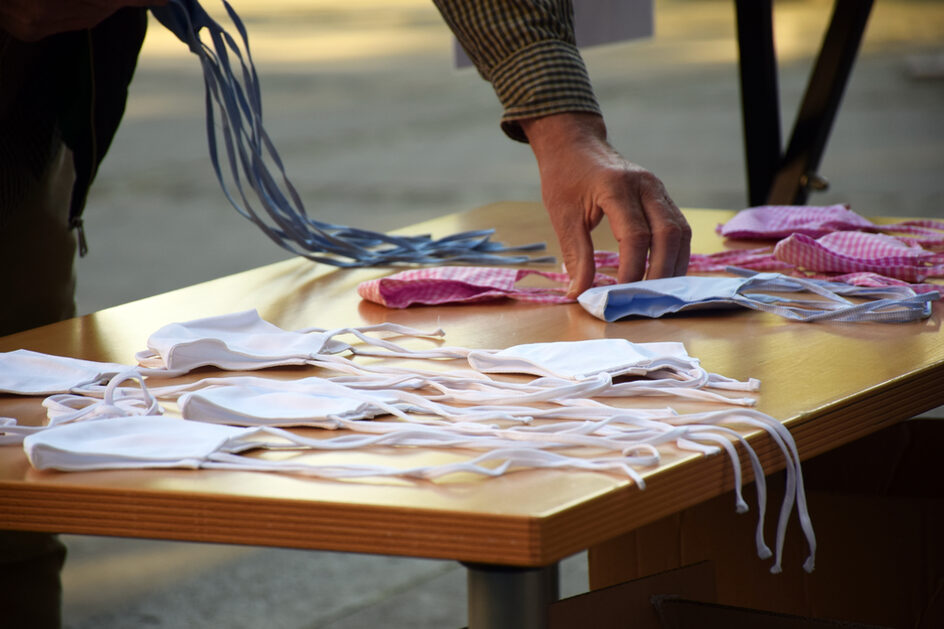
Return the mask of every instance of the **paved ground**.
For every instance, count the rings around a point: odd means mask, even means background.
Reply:
[[[472,71],[452,70],[450,35],[427,0],[233,0],[249,26],[263,86],[268,127],[310,212],[319,218],[384,229],[498,200],[539,198],[536,171],[528,148],[506,140],[497,128],[499,109],[489,87]],[[448,562],[69,536],[71,555],[65,571],[67,628],[180,627],[458,627],[464,624],[464,582],[461,568]],[[88,312],[284,258],[284,254],[227,205],[210,171],[204,136],[202,85],[195,60],[158,28],[152,28],[133,87],[128,114],[90,198],[86,221],[91,253],[79,263],[79,305]],[[656,0],[656,36],[650,40],[586,51],[586,58],[615,143],[627,156],[659,173],[680,206],[741,208],[745,201],[732,5],[729,0]],[[846,201],[862,214],[944,216],[944,2],[883,0],[878,2],[822,166],[833,187],[810,202]],[[777,41],[784,112],[794,111],[831,5],[824,0],[776,2]],[[564,564],[565,595],[584,589],[586,580],[580,557]]]

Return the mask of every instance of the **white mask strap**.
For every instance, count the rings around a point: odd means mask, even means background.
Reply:
[[[149,391],[141,374],[133,369],[121,373],[112,378],[104,390],[103,399],[96,399],[82,395],[62,394],[47,397],[43,402],[43,406],[47,409],[48,425],[51,426],[83,420],[143,415],[160,415],[162,410],[156,399]],[[129,380],[138,380],[141,389],[119,388],[119,385]]]
[[[46,429],[46,426],[33,426],[19,425],[15,418],[0,417],[0,445],[13,445],[21,443],[26,436]]]

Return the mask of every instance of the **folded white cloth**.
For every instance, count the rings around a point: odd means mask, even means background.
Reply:
[[[347,421],[363,419],[396,412],[399,408],[397,396],[386,391],[357,391],[321,378],[315,377],[289,381],[248,377],[231,378],[227,384],[217,384],[183,394],[178,401],[182,416],[187,419],[247,426],[263,425],[280,426],[318,426],[326,428],[337,428],[340,420]],[[225,379],[215,379],[220,383]]]
[[[443,336],[441,330],[426,332],[390,323],[355,328],[351,327],[326,330],[318,328],[296,331],[284,330],[262,319],[254,309],[235,313],[169,324],[154,332],[147,341],[148,349],[135,354],[143,374],[150,376],[179,376],[203,366],[214,366],[228,370],[254,370],[277,366],[308,364],[319,355],[333,355],[348,351],[364,354],[390,356],[407,356],[421,358],[450,358],[459,356],[444,348],[425,351],[412,351],[380,338],[368,336],[366,332],[376,331],[423,338]],[[352,334],[368,347],[357,346],[335,339],[342,334]]]
[[[624,375],[645,376],[654,371],[665,369],[692,371],[699,369],[699,360],[689,356],[681,343],[673,342],[645,343],[633,343],[621,337],[584,340],[523,344],[496,351],[492,350],[472,351],[467,358],[473,368],[484,373],[522,373],[573,380],[582,380],[604,372],[615,378]]]
[[[38,353],[30,350],[21,349],[5,353],[0,353],[0,393],[8,393],[22,395],[47,395],[72,392],[90,385],[105,383],[117,374],[134,369],[130,366],[114,363],[89,361],[75,358]]]

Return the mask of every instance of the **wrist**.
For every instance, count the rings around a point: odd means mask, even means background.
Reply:
[[[523,119],[518,121],[536,155],[549,151],[572,146],[576,143],[597,142],[606,143],[607,132],[604,120],[601,115],[584,112],[565,112],[535,118]]]

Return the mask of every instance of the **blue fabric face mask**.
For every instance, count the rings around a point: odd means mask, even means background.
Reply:
[[[274,242],[286,250],[314,261],[341,267],[361,267],[403,263],[440,264],[445,262],[489,265],[553,261],[552,257],[531,258],[526,252],[543,249],[543,243],[509,246],[490,240],[493,230],[470,231],[435,239],[427,235],[407,236],[392,235],[318,221],[308,216],[300,197],[287,175],[277,151],[263,124],[261,87],[249,50],[247,30],[234,9],[224,0],[223,4],[238,34],[238,40],[206,13],[197,0],[169,0],[166,5],[151,7],[150,12],[197,56],[203,69],[206,91],[206,126],[211,162],[224,194],[238,212],[253,223]]]
[[[611,322],[633,316],[656,318],[667,314],[691,310],[742,307],[769,312],[797,321],[854,321],[905,322],[930,317],[932,300],[940,299],[940,293],[934,292],[919,295],[906,286],[874,287],[858,287],[836,282],[790,277],[777,273],[757,273],[742,269],[728,268],[741,277],[717,277],[685,276],[590,288],[578,297],[578,301],[588,312],[601,319]],[[811,299],[793,298],[783,293],[810,292],[818,297]],[[847,297],[870,300],[863,303],[850,301]]]

